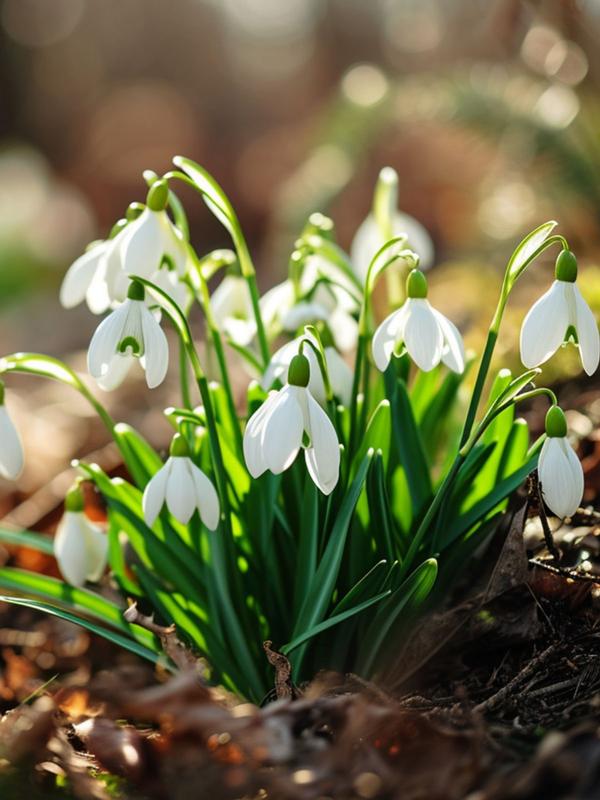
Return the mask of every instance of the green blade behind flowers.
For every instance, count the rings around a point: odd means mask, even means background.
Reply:
[[[216,180],[203,168],[191,159],[181,156],[177,156],[172,160],[175,165],[186,173],[201,193],[205,201],[211,210],[232,236],[234,237],[235,225],[239,224],[234,210],[226,194]]]
[[[133,639],[97,624],[83,617],[77,616],[58,607],[45,602],[4,595],[0,597],[0,601],[42,612],[62,619],[84,628],[95,634],[100,636],[125,649],[154,663],[161,662],[170,670],[174,671],[173,667],[162,654],[143,646]]]
[[[50,555],[54,555],[53,542],[52,537],[41,533],[22,530],[13,530],[5,528],[0,528],[0,541],[10,545],[25,547]]]
[[[121,451],[126,449],[129,455],[126,461],[130,473],[138,488],[143,490],[150,479],[163,465],[160,456],[142,436],[132,427],[124,423],[118,423],[114,428],[113,435]]]
[[[427,458],[419,430],[415,420],[405,382],[395,377],[393,364],[385,371],[386,394],[391,404],[392,416],[392,440],[397,452],[398,459],[404,470],[412,501],[414,517],[418,518],[424,508],[431,499],[432,493],[431,477]]]
[[[55,578],[15,568],[0,568],[0,589],[14,591],[39,597],[46,601],[59,604],[75,613],[83,613],[92,616],[105,624],[118,629],[149,649],[160,651],[158,640],[150,632],[129,623],[123,618],[123,609],[99,595],[85,589],[75,587]]]
[[[364,458],[355,478],[345,496],[338,511],[324,551],[296,621],[293,632],[293,638],[296,638],[320,622],[323,618],[330,603],[343,558],[349,526],[359,497],[363,489],[364,482],[374,454],[370,451]],[[295,666],[298,671],[305,653],[306,644],[296,651]]]
[[[359,661],[359,674],[370,676],[375,665],[379,660],[381,651],[386,641],[390,636],[400,615],[408,622],[416,616],[427,599],[436,581],[438,571],[437,560],[430,558],[421,564],[379,608],[375,616],[371,622],[361,646],[362,655]]]
[[[306,631],[281,648],[281,652],[286,655],[319,634],[357,615],[384,599],[390,595],[390,590],[387,590],[356,605],[340,613],[335,614]]]

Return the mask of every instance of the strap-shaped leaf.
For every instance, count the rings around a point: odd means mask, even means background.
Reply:
[[[507,269],[507,273],[511,286],[517,280],[520,275],[528,265],[538,250],[552,232],[558,223],[552,220],[541,225],[526,236],[515,249],[508,263]]]
[[[53,541],[52,537],[36,532],[21,530],[13,530],[5,528],[0,528],[0,541],[13,545],[25,547],[50,555],[54,555]]]

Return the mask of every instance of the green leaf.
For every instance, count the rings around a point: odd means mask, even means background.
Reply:
[[[369,449],[378,450],[382,452],[386,466],[389,454],[392,422],[391,417],[391,411],[390,402],[386,399],[382,399],[372,413],[363,438],[354,460],[354,464],[361,464],[366,454]]]
[[[387,582],[389,575],[388,563],[384,558],[373,566],[346,594],[333,609],[334,614],[336,615],[363,602],[363,599],[367,599],[382,591]]]
[[[163,463],[159,455],[143,437],[132,427],[124,423],[118,423],[114,428],[114,438],[123,453],[126,449],[129,455],[126,462],[133,479],[138,487],[143,490],[153,475],[162,468]]]
[[[558,223],[551,220],[541,225],[526,236],[519,244],[514,251],[507,265],[507,273],[511,287],[531,261],[537,251],[552,232]]]
[[[177,155],[173,160],[174,164],[189,176],[202,195],[209,208],[230,234],[234,236],[237,220],[234,210],[226,194],[214,178],[202,167],[191,159]]]
[[[53,538],[41,533],[23,530],[12,530],[5,528],[0,528],[0,541],[13,545],[25,547],[50,555],[54,555],[53,542]]]
[[[399,461],[404,470],[413,506],[413,517],[419,517],[423,509],[430,500],[432,495],[432,489],[430,472],[420,433],[413,414],[409,396],[404,381],[395,377],[392,365],[385,373],[386,392],[391,404],[392,416],[392,435]]]
[[[340,613],[334,615],[306,631],[281,648],[281,651],[285,656],[315,636],[337,625],[358,614],[382,600],[390,595],[390,590],[387,590],[359,604]]]
[[[355,478],[346,493],[338,512],[321,559],[295,624],[293,632],[294,639],[305,631],[313,627],[322,620],[331,601],[344,552],[348,530],[356,504],[361,493],[365,479],[374,454],[370,452],[364,458]],[[300,664],[305,652],[304,647],[296,656],[296,669],[300,670]]]
[[[396,558],[396,545],[397,538],[394,527],[385,480],[385,470],[381,453],[376,451],[373,462],[367,478],[367,490],[368,506],[370,514],[369,527],[369,532],[376,542],[377,546],[377,553],[382,553],[391,564]]]
[[[107,625],[117,628],[133,638],[145,647],[159,651],[160,646],[156,637],[141,627],[129,624],[123,617],[123,609],[99,595],[83,588],[78,588],[52,577],[16,568],[0,568],[0,587],[5,590],[17,591],[27,595],[32,594],[46,600],[57,601],[61,606],[65,606],[73,611],[86,613],[93,616]]]
[[[407,617],[411,617],[418,612],[430,593],[436,580],[438,569],[437,560],[430,558],[421,564],[379,608],[369,627],[367,634],[361,645],[364,654],[361,660],[360,673],[368,676],[378,661],[380,650],[390,635],[395,624],[401,612]]]
[[[155,663],[161,662],[171,671],[175,671],[174,667],[167,661],[163,655],[147,648],[130,638],[119,633],[103,627],[85,618],[77,616],[69,612],[45,602],[4,595],[0,597],[0,602],[26,607],[36,611],[40,611],[80,626],[143,658]]]
[[[0,359],[0,373],[10,371],[31,374],[52,379],[61,382],[78,390],[82,388],[82,382],[75,373],[60,360],[42,354],[32,353],[16,353]]]

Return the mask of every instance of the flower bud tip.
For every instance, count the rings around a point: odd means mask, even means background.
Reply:
[[[410,298],[419,299],[423,299],[427,297],[428,290],[427,281],[424,274],[419,269],[412,269],[408,276],[406,286],[407,296]]]
[[[152,211],[157,212],[162,211],[167,207],[169,191],[167,181],[163,179],[159,179],[154,182],[150,188],[147,195],[147,205]]]
[[[555,275],[556,279],[565,282],[574,283],[577,277],[577,259],[573,252],[565,249],[560,252],[556,260],[555,267]]]
[[[567,434],[567,425],[564,413],[559,406],[554,405],[548,410],[545,421],[545,428],[547,436],[551,438],[564,438]]]
[[[174,436],[171,442],[170,449],[170,455],[174,457],[189,457],[190,453],[188,444],[185,438],[181,434],[177,433]]]
[[[310,375],[310,367],[308,359],[304,355],[298,354],[291,360],[288,371],[288,384],[303,387],[308,386]]]

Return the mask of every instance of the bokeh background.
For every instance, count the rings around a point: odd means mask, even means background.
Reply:
[[[438,254],[431,280],[439,303],[477,344],[495,302],[502,268],[519,237],[542,222],[554,217],[580,258],[587,293],[600,312],[600,74],[600,0],[168,0],[2,0],[0,12],[0,351],[37,350],[66,357],[73,366],[84,368],[83,351],[98,321],[84,308],[66,312],[59,308],[56,292],[66,268],[90,240],[105,235],[132,200],[144,200],[143,169],[166,171],[174,154],[186,154],[209,169],[230,194],[252,248],[263,289],[284,276],[291,244],[311,211],[319,210],[335,217],[339,243],[346,248],[369,207],[378,169],[390,163],[400,174],[400,207],[428,227]],[[0,511],[10,511],[18,524],[33,524],[59,497],[69,479],[68,459],[104,447],[104,433],[95,426],[88,409],[61,386],[11,378],[11,407],[26,440],[28,467],[18,488],[0,487]],[[159,402],[136,381],[108,401],[158,442],[168,437]],[[199,252],[228,244],[225,232],[195,195],[182,192]],[[509,312],[500,356],[510,360],[525,304],[549,285],[551,262],[537,270]],[[567,353],[559,365],[568,375],[573,359]]]

